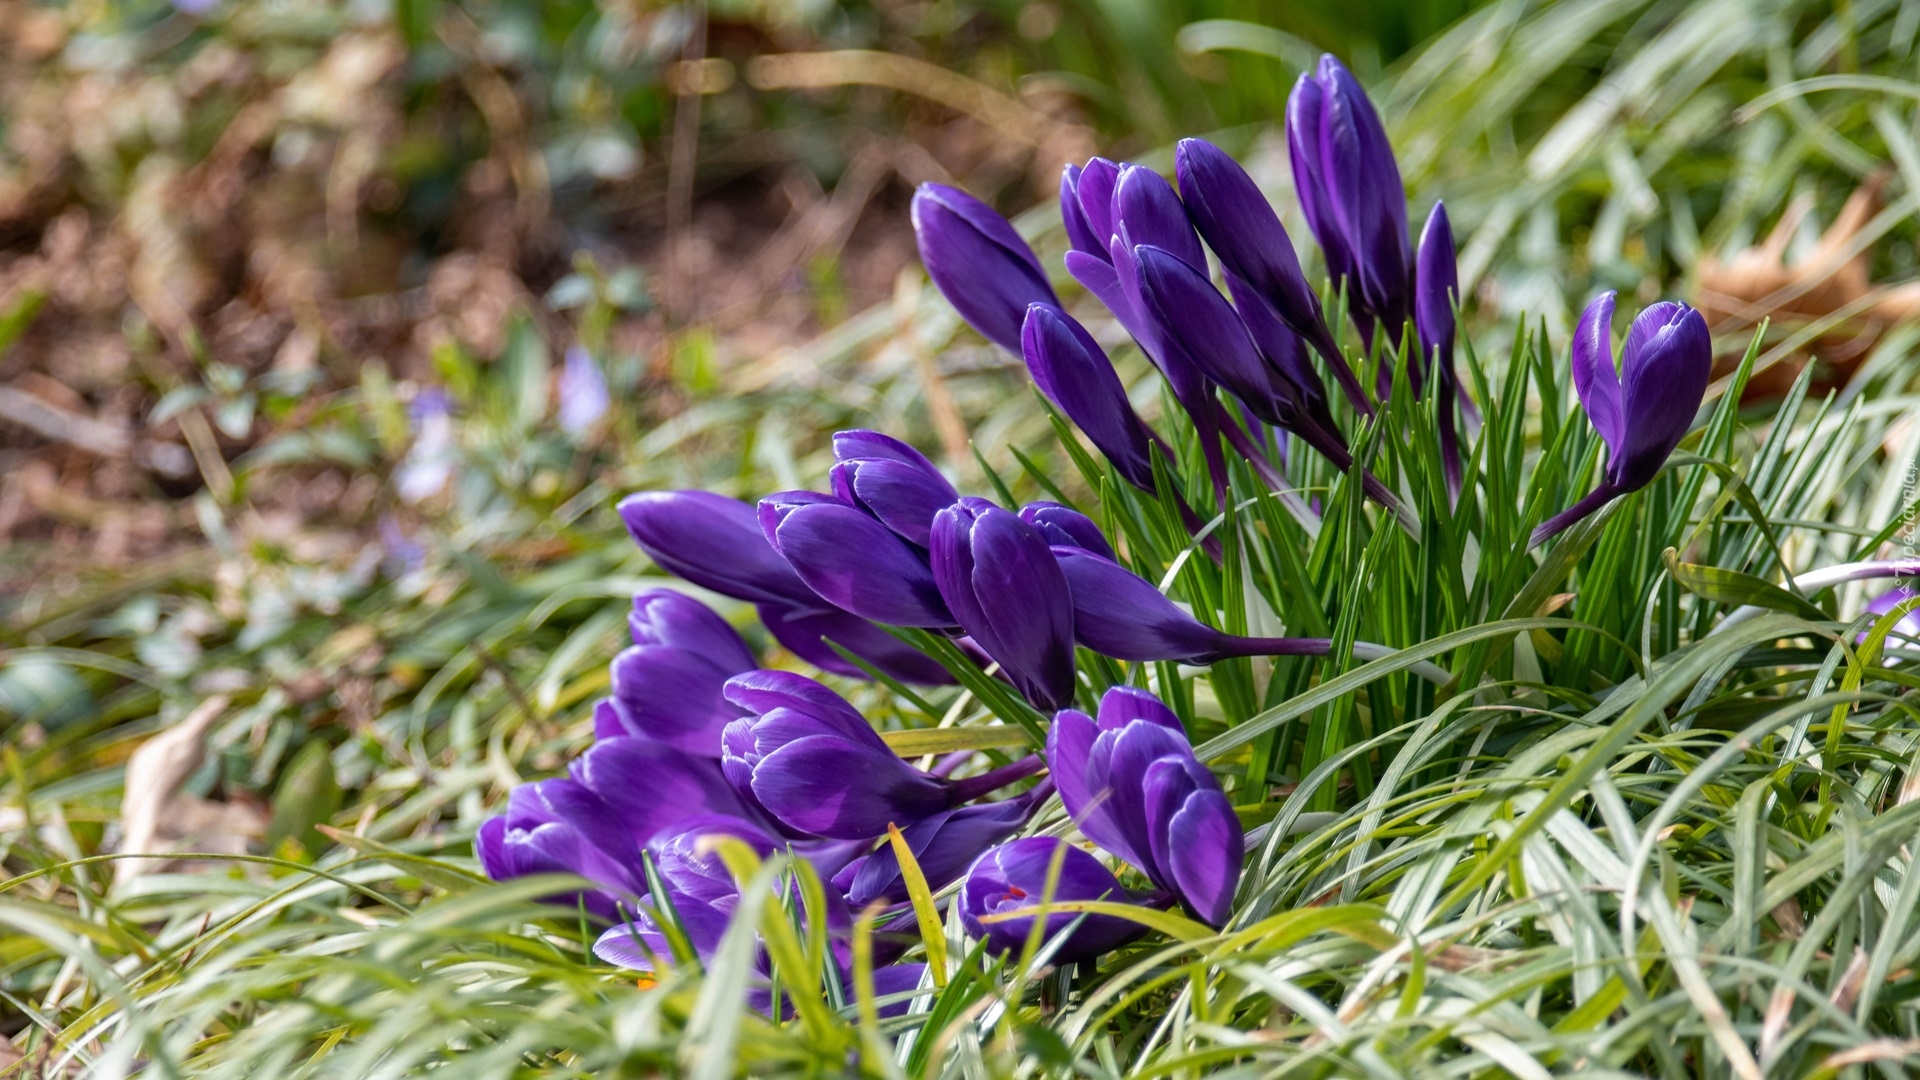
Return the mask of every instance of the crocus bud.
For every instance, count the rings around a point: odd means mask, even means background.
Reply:
[[[1107,243],[1113,232],[1112,215],[1113,192],[1118,179],[1119,166],[1107,159],[1094,157],[1083,167],[1070,164],[1064,167],[1060,188],[1060,200],[1063,220],[1072,250],[1109,262]]]
[[[985,849],[1008,838],[1025,823],[1035,802],[1025,796],[1001,802],[966,806],[937,813],[901,830],[925,881],[937,891],[960,876]],[[877,901],[896,903],[909,899],[893,845],[884,842],[868,856],[847,867],[835,884],[843,883],[848,904],[857,909]]]
[[[1413,315],[1420,346],[1419,363],[1409,364],[1409,378],[1416,396],[1423,392],[1422,374],[1429,374],[1439,396],[1439,440],[1449,491],[1459,492],[1462,467],[1454,412],[1458,386],[1453,367],[1456,332],[1456,307],[1459,301],[1456,252],[1450,221],[1442,203],[1436,202],[1420,237],[1414,282]]]
[[[1331,275],[1346,282],[1349,308],[1369,345],[1376,324],[1383,324],[1395,340],[1407,315],[1410,260],[1404,186],[1381,120],[1356,79],[1331,55],[1322,55],[1315,73],[1301,75],[1288,101],[1286,126],[1295,185],[1311,231],[1324,251]]]
[[[1192,267],[1203,268],[1207,265],[1204,251],[1183,203],[1168,181],[1155,171],[1139,165],[1122,165],[1114,190],[1112,203],[1113,231],[1126,236],[1128,248],[1147,245],[1163,248]]]
[[[1029,303],[1059,303],[1037,257],[1008,221],[985,204],[957,188],[927,182],[917,189],[911,205],[911,216],[922,261],[934,283],[967,323],[989,340],[1013,352],[1019,352],[1020,326]]]
[[[734,629],[700,601],[665,588],[637,593],[629,623],[635,645],[618,655],[611,664],[612,708],[620,733],[647,736],[691,753],[718,758],[721,730],[742,713],[725,700],[722,691],[726,680],[760,665]]]
[[[1144,310],[1158,323],[1170,351],[1178,350],[1190,364],[1237,396],[1262,420],[1288,427],[1299,412],[1292,401],[1276,392],[1275,383],[1239,316],[1196,266],[1157,246],[1143,245],[1134,249]]]
[[[475,853],[485,874],[494,881],[545,873],[571,873],[587,879],[601,888],[546,898],[551,902],[573,907],[578,902],[602,919],[613,920],[620,904],[632,907],[634,898],[646,890],[638,867],[639,843],[616,820],[611,808],[573,779],[557,778],[518,786],[511,792],[506,813],[483,822],[474,841]]]
[[[1048,501],[1034,501],[1023,506],[1019,512],[1021,519],[1038,528],[1051,545],[1077,547],[1111,559],[1115,558],[1113,550],[1097,524],[1089,517],[1061,504]]]
[[[1232,290],[1243,312],[1257,304],[1268,308],[1295,334],[1310,342],[1327,361],[1357,410],[1370,415],[1373,408],[1343,357],[1325,321],[1319,299],[1303,273],[1290,238],[1269,202],[1239,163],[1210,142],[1190,137],[1180,142],[1176,151],[1176,171],[1182,196],[1197,229],[1230,275],[1247,287]],[[1319,388],[1318,374],[1312,374],[1312,385]],[[1248,312],[1250,329],[1255,316]]]
[[[607,412],[610,402],[608,388],[602,370],[584,347],[576,344],[566,350],[557,386],[558,407],[557,420],[563,430],[575,436],[583,435]]]
[[[769,633],[796,656],[822,670],[847,677],[864,678],[867,673],[828,646],[829,641],[848,650],[884,674],[904,682],[928,685],[947,685],[954,680],[942,665],[873,623],[820,602],[808,607],[762,604],[756,610]]]
[[[811,591],[837,607],[867,619],[900,626],[943,627],[954,625],[955,620],[941,600],[938,586],[922,552],[872,516],[828,496],[802,491],[777,493],[760,500],[759,517],[764,536]]]
[[[1071,703],[1075,682],[1073,643],[1073,607],[1065,579],[1044,535],[1012,512],[981,499],[965,498],[940,513],[933,526],[931,551],[934,576],[945,604],[969,636],[987,653],[1028,700],[1046,711]]]
[[[569,775],[576,783],[599,798],[612,812],[609,819],[628,834],[633,852],[664,831],[698,815],[722,814],[758,823],[765,821],[754,806],[743,798],[726,775],[719,760],[690,754],[647,737],[601,738],[570,765]]]
[[[1213,774],[1198,762],[1176,717],[1152,694],[1130,687],[1114,687],[1104,695],[1097,719],[1071,709],[1058,713],[1049,732],[1048,763],[1067,810],[1085,836],[1142,870],[1157,886],[1174,894],[1195,915],[1216,928],[1226,922],[1240,874],[1244,836],[1239,822]]]
[[[724,595],[751,602],[818,605],[818,598],[764,536],[755,509],[740,501],[704,491],[667,491],[630,494],[617,508],[633,539],[662,569],[692,583]]]
[[[839,839],[870,838],[884,833],[889,823],[906,826],[952,806],[947,784],[913,767],[892,751],[861,715],[836,694],[812,680],[786,672],[758,671],[739,676],[727,683],[727,698],[750,714],[725,729],[722,768],[737,787],[748,792],[780,822],[799,832]]]
[[[702,815],[688,819],[657,836],[645,846],[652,855],[658,876],[676,902],[685,897],[730,913],[737,904],[739,895],[737,883],[716,850],[715,841],[722,838],[738,839],[764,859],[784,843],[748,820],[724,815]]]
[[[1088,901],[1129,902],[1133,900],[1115,877],[1095,856],[1056,837],[1030,837],[987,850],[967,871],[957,896],[962,920],[969,934],[987,941],[990,952],[1020,954],[1032,932],[1035,914],[1019,914],[1037,909],[1043,900],[1059,903]],[[1073,929],[1053,954],[1056,962],[1067,963],[1094,959],[1143,934],[1145,927],[1133,921],[1109,915],[1056,911],[1045,916],[1042,945]]]
[[[1072,600],[1074,636],[1081,645],[1107,656],[1127,661],[1175,661],[1205,665],[1227,657],[1266,655],[1327,655],[1331,643],[1325,638],[1253,638],[1231,635],[1205,625],[1170,600],[1150,582],[1108,558],[1082,548],[1056,545],[1051,549],[1067,581]]]
[[[1087,331],[1074,319],[1053,305],[1036,304],[1029,308],[1022,334],[1022,352],[1033,378],[1045,396],[1094,443],[1122,479],[1147,492],[1154,488],[1150,451],[1154,435],[1133,409],[1124,387],[1105,354]]]
[[[1536,529],[1532,543],[1537,544],[1591,514],[1611,500],[1647,485],[1685,435],[1702,403],[1712,367],[1712,340],[1701,314],[1681,302],[1659,302],[1642,311],[1630,327],[1617,371],[1610,336],[1616,293],[1609,291],[1596,298],[1583,312],[1571,347],[1575,388],[1593,426],[1610,450],[1603,482],[1579,502]]]
[[[859,430],[835,433],[834,450],[838,463],[831,472],[832,486],[840,499],[867,511],[907,541],[925,548],[934,515],[959,498],[953,486],[924,455],[904,442],[878,432]]]

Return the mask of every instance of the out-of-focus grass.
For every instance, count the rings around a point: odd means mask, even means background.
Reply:
[[[927,395],[930,367],[990,463],[1046,443],[1046,427],[1017,370],[966,334],[916,277],[886,305],[852,315],[826,335],[724,366],[698,331],[675,337],[671,380],[606,339],[617,408],[599,432],[576,441],[526,403],[551,362],[527,323],[511,361],[444,343],[423,372],[455,392],[458,466],[445,493],[405,509],[384,485],[409,443],[402,395],[385,366],[369,363],[323,393],[208,386],[208,415],[244,396],[297,418],[226,467],[232,478],[181,503],[180,519],[207,543],[136,567],[39,581],[7,601],[0,715],[6,733],[0,801],[0,1011],[16,1044],[77,1069],[187,1074],[217,1064],[262,1075],[389,1075],[454,1061],[464,1075],[616,1075],[737,1065],[750,1073],[840,1069],[795,1033],[746,1018],[733,1043],[708,1043],[694,976],[645,992],[582,963],[578,928],[526,903],[540,889],[479,887],[465,877],[468,836],[516,779],[555,771],[587,739],[586,712],[621,636],[624,599],[648,571],[607,507],[620,492],[696,485],[743,495],[816,482],[825,467],[823,432],[859,423],[939,445]],[[1915,103],[1909,83],[1802,84],[1815,76],[1910,77],[1917,21],[1908,4],[1710,3],[1494,3],[1386,71],[1384,103],[1417,201],[1447,197],[1481,301],[1475,342],[1497,371],[1522,313],[1558,328],[1593,288],[1686,295],[1699,253],[1747,245],[1804,191],[1827,217],[1873,167],[1894,165],[1888,208],[1865,234],[1877,280],[1912,277]],[[1516,934],[1492,905],[1443,934],[1448,942],[1500,950],[1498,978],[1425,968],[1455,1021],[1411,1025],[1380,1010],[1330,1043],[1311,1043],[1315,1002],[1364,992],[1378,956],[1378,913],[1336,908],[1325,926],[1216,955],[1208,943],[1166,949],[1039,1024],[1016,1009],[1000,1028],[921,1068],[1055,1071],[1076,1051],[1110,1074],[1146,1058],[1169,1072],[1229,1058],[1219,1020],[1265,995],[1273,1059],[1390,1076],[1440,1055],[1481,1068],[1574,1067],[1591,1027],[1546,1030],[1536,987],[1610,949],[1598,906],[1564,911],[1574,962]],[[920,31],[888,39],[892,9],[844,7],[806,27],[748,20],[751,46],[908,47],[1016,92],[1060,71],[1120,151],[1146,152],[1178,132],[1274,117],[1308,47],[1380,36],[1304,13],[1092,4],[1049,7],[1058,22],[1041,44],[1019,36],[1031,3],[960,19],[951,5],[912,6]],[[1762,814],[1775,774],[1818,772],[1818,745],[1769,769],[1745,760],[1703,793],[1673,786],[1699,755],[1680,731],[1658,749],[1674,770],[1655,781],[1624,757],[1584,797],[1668,808],[1698,837],[1729,836],[1735,876],[1795,866],[1841,909],[1886,884],[1864,867],[1893,858],[1907,818],[1863,813],[1912,747],[1848,723],[1885,761],[1858,773],[1859,799]],[[359,837],[339,847],[292,826],[252,861],[203,863],[110,888],[124,764],[132,749],[215,693],[229,700],[180,794],[297,824],[330,785],[345,792],[326,824]],[[1833,532],[1788,551],[1801,567],[1849,550],[1912,499],[1871,469],[1914,458],[1912,331],[1884,334],[1840,405],[1858,408],[1843,430],[1807,409],[1787,416],[1792,445],[1826,446],[1838,465],[1775,491],[1782,516],[1829,518]],[[613,8],[507,6],[485,22],[513,79],[534,79],[512,61],[543,48],[582,66],[538,83],[554,100],[587,102],[544,149],[636,137],[647,169],[667,121],[644,64],[600,70]],[[1255,869],[1276,914],[1340,887],[1346,900],[1387,899],[1403,865],[1376,852],[1420,828],[1422,851],[1469,850],[1450,795],[1422,788],[1335,816],[1321,845],[1263,853]],[[1755,976],[1828,1019],[1820,1039],[1863,1038],[1874,1001],[1827,1009],[1851,977],[1838,956],[1884,913],[1834,917],[1796,945],[1710,970],[1715,988]],[[459,63],[430,28],[461,8],[407,4],[409,115],[474,117]],[[722,135],[834,133],[860,110],[840,98],[764,97],[738,115],[716,95],[706,121]],[[424,164],[402,203],[408,236],[435,236],[435,204],[494,144],[473,138],[410,148]],[[1614,1044],[1649,1048],[1678,1012],[1698,1027],[1693,986],[1626,979]],[[327,475],[361,500],[357,521],[276,528],[274,495]],[[1537,868],[1598,889],[1613,880],[1622,836],[1572,831]],[[315,55],[294,22],[268,24],[235,7],[219,30],[275,56]],[[1719,953],[1683,948],[1707,918],[1668,907],[1645,949],[1716,965]],[[571,317],[589,337],[629,312],[617,290],[591,281]],[[1262,125],[1227,132],[1287,201],[1276,134]],[[1530,758],[1466,780],[1474,791],[1516,786],[1502,813],[1529,813]],[[553,203],[589,215],[596,185],[553,165]],[[305,745],[326,746],[322,779],[286,780]],[[1898,986],[1880,996],[1902,1038],[1918,1037]],[[1055,266],[1059,241],[1044,207],[1025,221]],[[1910,964],[1904,945],[1878,943],[1868,961],[1884,974]],[[1110,1029],[1107,1003],[1165,1022]],[[1711,892],[1685,860],[1649,868]],[[57,553],[15,543],[0,558],[19,565]],[[392,509],[398,533],[364,527]],[[1267,22],[1267,34],[1205,17]]]

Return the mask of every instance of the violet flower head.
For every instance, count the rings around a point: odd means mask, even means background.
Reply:
[[[599,365],[583,346],[576,344],[566,350],[557,386],[558,407],[557,420],[563,430],[576,437],[584,434],[605,415],[611,405],[607,383]]]
[[[1205,139],[1182,139],[1176,151],[1176,170],[1181,192],[1195,225],[1226,270],[1232,291],[1252,330],[1263,313],[1248,309],[1262,307],[1323,356],[1356,409],[1368,416],[1374,409],[1339,349],[1328,326],[1318,298],[1302,270],[1290,238],[1275,211],[1249,175],[1232,157]],[[1303,395],[1324,397],[1324,387],[1304,357],[1269,357],[1289,368],[1286,375],[1300,384]],[[1256,337],[1272,336],[1276,351],[1293,352],[1293,343],[1278,335],[1262,335],[1256,329]]]
[[[1411,266],[1404,185],[1382,123],[1357,79],[1333,56],[1323,54],[1314,73],[1302,73],[1288,100],[1286,129],[1295,184],[1311,231],[1323,250],[1332,277],[1346,282],[1350,310],[1370,348],[1375,326],[1382,324],[1394,339],[1408,314],[1408,291]]]
[[[1915,581],[1909,580],[1892,589],[1877,596],[1864,607],[1862,614],[1872,616],[1877,620],[1892,611],[1898,606],[1920,595],[1920,587]],[[1899,647],[1912,647],[1920,643],[1920,606],[1908,611],[1895,622],[1886,639],[1887,645]],[[1859,636],[1862,641],[1872,632],[1870,627]]]
[[[921,257],[931,279],[964,320],[987,339],[1014,353],[1020,351],[1020,326],[1029,303],[1059,303],[1037,256],[1009,222],[986,204],[955,187],[925,182],[916,192],[911,203],[911,217]]]
[[[633,539],[662,569],[692,583],[730,597],[751,602],[818,606],[819,598],[768,542],[754,508],[740,501],[703,490],[638,492],[623,499],[617,508]]]
[[[1039,907],[1044,898],[1055,903],[1085,901],[1132,902],[1115,876],[1093,855],[1056,837],[1029,837],[988,850],[967,871],[957,898],[965,928],[972,936],[986,940],[991,952],[1020,954],[1032,932],[1036,914],[1018,915]],[[1111,915],[1056,912],[1045,915],[1042,944],[1073,928],[1053,956],[1062,963],[1092,960],[1143,934],[1144,925]]]
[[[1712,341],[1703,316],[1682,302],[1659,302],[1643,310],[1631,324],[1616,370],[1610,333],[1616,294],[1609,290],[1588,305],[1579,322],[1571,348],[1574,386],[1593,426],[1609,449],[1603,482],[1573,506],[1536,528],[1532,542],[1536,545],[1596,511],[1611,500],[1645,486],[1658,472],[1688,431],[1703,400],[1712,365]]]
[[[786,672],[758,671],[736,677],[727,684],[727,698],[750,714],[728,726],[724,735],[722,766],[730,780],[788,828],[806,834],[839,839],[863,839],[883,834],[889,824],[909,825],[953,806],[948,784],[913,767],[894,753],[858,712],[831,690],[807,678]]]
[[[421,391],[409,405],[409,417],[415,439],[393,477],[396,493],[402,501],[410,504],[422,502],[440,493],[450,481],[458,456],[452,412],[452,399],[443,389],[429,388]]]
[[[1218,928],[1227,920],[1241,870],[1245,834],[1215,776],[1198,762],[1175,715],[1152,694],[1130,687],[1114,687],[1102,698],[1098,719],[1070,709],[1058,713],[1049,732],[1047,756],[1052,777],[1075,824],[1091,840],[1142,870],[1158,887],[1174,894],[1193,915]]]
[[[1054,305],[1036,304],[1028,309],[1022,333],[1022,354],[1036,384],[1045,396],[1094,443],[1123,480],[1142,490],[1151,491],[1154,485],[1150,448],[1155,436],[1134,410],[1124,386],[1105,353],[1080,323]]]
[[[934,515],[957,500],[958,493],[932,462],[912,446],[876,431],[856,430],[835,433],[833,443],[837,463],[830,475],[836,497],[869,513],[910,543],[926,548]]]
[[[576,781],[565,777],[520,785],[511,792],[506,812],[483,823],[474,840],[475,853],[484,873],[495,882],[545,873],[569,873],[588,879],[599,888],[546,898],[550,902],[570,906],[581,904],[598,917],[612,921],[623,903],[630,908],[634,897],[645,891],[638,858],[640,846],[628,830],[618,827],[611,808]]]
[[[718,758],[722,729],[743,713],[724,699],[723,689],[728,678],[758,668],[760,664],[736,631],[703,603],[672,590],[656,589],[636,594],[629,624],[635,645],[619,654],[610,665],[612,710],[623,733],[649,737],[691,753]]]
[[[1038,528],[1047,538],[1050,545],[1078,547],[1110,559],[1115,558],[1114,551],[1099,527],[1091,518],[1069,507],[1050,501],[1035,501],[1024,505],[1019,512],[1021,519]]]
[[[1411,389],[1417,398],[1429,382],[1436,387],[1439,398],[1439,441],[1449,490],[1457,495],[1461,481],[1461,460],[1455,417],[1458,381],[1453,367],[1456,337],[1456,310],[1459,290],[1455,242],[1444,203],[1436,202],[1420,237],[1414,281],[1413,315],[1420,353],[1408,366]]]
[[[1014,513],[979,498],[963,498],[937,515],[932,532],[932,566],[942,599],[967,634],[986,652],[1027,699],[1041,709],[1051,711],[1071,703],[1075,686],[1073,604],[1065,577],[1052,554],[1046,535]]]
[[[956,621],[946,608],[924,552],[871,515],[830,495],[794,490],[768,496],[759,503],[758,518],[763,537],[812,592],[838,608],[877,622],[912,627],[949,627]]]

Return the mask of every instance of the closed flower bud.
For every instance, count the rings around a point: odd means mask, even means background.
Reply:
[[[701,602],[671,590],[659,589],[636,594],[629,624],[635,645],[621,653],[610,665],[613,709],[623,733],[646,736],[693,753],[717,758],[721,730],[741,712],[725,700],[721,690],[730,677],[760,667],[755,657],[732,627]]]
[[[727,596],[756,603],[816,604],[819,599],[764,537],[755,508],[734,499],[703,491],[667,491],[630,494],[617,509],[634,540],[662,569],[692,583]]]
[[[932,566],[941,597],[960,625],[1032,704],[1046,711],[1071,703],[1074,689],[1073,606],[1065,578],[1044,534],[1015,514],[981,499],[965,498],[939,513],[932,532]]]
[[[1083,166],[1068,165],[1064,167],[1060,188],[1060,201],[1063,220],[1072,250],[1109,262],[1107,244],[1113,232],[1112,212],[1113,192],[1118,180],[1119,166],[1107,159],[1094,157]]]
[[[957,895],[962,920],[970,936],[986,940],[990,953],[1020,955],[1033,931],[1037,911],[1043,900],[1055,903],[1094,901],[1125,903],[1133,901],[1115,877],[1095,856],[1056,837],[1034,837],[1017,840],[985,852],[968,870]],[[1116,916],[1070,912],[1047,913],[1041,935],[1042,945],[1072,930],[1052,955],[1061,964],[1089,960],[1116,949],[1145,932],[1141,924]]]
[[[1061,504],[1048,501],[1034,501],[1023,506],[1019,512],[1021,519],[1038,528],[1052,545],[1077,547],[1111,559],[1115,557],[1111,546],[1097,524],[1089,517]]]
[[[931,889],[940,890],[960,876],[985,849],[1008,838],[1027,821],[1035,801],[1024,796],[1001,802],[966,806],[940,812],[907,827],[901,831],[925,880]],[[884,842],[869,855],[846,868],[842,875],[847,902],[857,909],[877,901],[896,903],[907,901],[908,894],[893,845]]]
[[[911,205],[911,216],[920,254],[929,276],[963,319],[989,340],[1013,352],[1019,352],[1020,327],[1027,306],[1034,302],[1059,303],[1043,269],[1030,247],[1005,218],[967,193],[945,185],[925,183],[917,190]]]
[[[934,515],[959,498],[952,485],[925,456],[907,444],[877,432],[860,430],[835,433],[834,450],[837,462],[830,476],[837,497],[868,512],[903,538],[920,547],[926,547]]]
[[[1102,699],[1098,719],[1070,709],[1057,714],[1049,734],[1048,765],[1068,812],[1086,837],[1139,868],[1159,887],[1175,895],[1190,912],[1216,928],[1227,920],[1241,870],[1244,838],[1242,829],[1216,778],[1197,759],[1176,717],[1152,694],[1130,687],[1114,687]]]
[[[1036,304],[1029,309],[1023,331],[1023,355],[1036,384],[1050,401],[1089,438],[1113,466],[1120,477],[1141,490],[1152,491],[1154,484],[1150,453],[1153,434],[1131,406],[1125,388],[1104,352],[1078,322],[1055,306]]]
[[[956,622],[944,605],[924,553],[873,517],[828,495],[801,491],[777,493],[760,501],[759,516],[764,536],[813,592],[830,603],[863,618],[899,626],[948,627]]]

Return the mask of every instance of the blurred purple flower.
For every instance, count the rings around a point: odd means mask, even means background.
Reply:
[[[577,437],[586,433],[608,410],[610,403],[608,387],[599,365],[582,345],[575,344],[566,350],[558,384],[558,422],[563,430]]]
[[[451,399],[445,391],[437,388],[428,388],[419,392],[408,408],[414,439],[412,444],[393,476],[396,493],[404,503],[419,503],[441,492],[449,484],[457,459]]]

